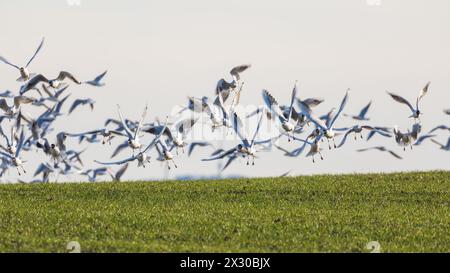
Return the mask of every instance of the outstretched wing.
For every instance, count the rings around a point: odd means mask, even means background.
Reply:
[[[239,74],[243,72],[252,66],[249,64],[243,64],[245,65],[240,65],[233,68],[230,72],[230,74],[234,77],[236,81],[240,80],[240,76]]]
[[[165,124],[163,129],[160,132],[152,141],[143,151],[143,153],[147,152],[150,149],[158,142],[162,134],[164,134],[164,130],[165,132],[167,121],[166,124]]]
[[[121,165],[128,162],[133,161],[137,158],[136,156],[132,156],[132,157],[119,161],[113,162],[103,162],[95,160],[94,161],[94,162],[104,165]]]
[[[0,57],[0,61],[4,62],[4,63],[14,67],[17,69],[20,69],[18,66],[10,62],[5,58],[1,56]]]
[[[365,118],[366,115],[371,105],[372,101],[370,101],[360,112],[358,116],[361,118]]]
[[[283,114],[283,113],[277,101],[276,100],[267,90],[263,89],[262,92],[263,99],[266,105],[272,113],[273,112],[279,118],[280,122],[286,122],[287,120]]]
[[[400,103],[404,104],[408,106],[412,112],[415,112],[415,109],[414,108],[407,100],[400,96],[389,92],[387,92],[394,100]]]
[[[345,96],[344,97],[341,103],[340,107],[338,111],[334,116],[328,127],[331,128],[332,128],[335,122],[345,107],[348,101],[349,91],[349,89],[348,89]]]
[[[297,94],[297,90],[298,82],[296,81],[293,89],[291,97],[291,101],[290,105],[289,110],[288,122],[292,121],[291,120],[293,109],[294,102],[296,98]]]
[[[327,127],[322,120],[319,119],[313,115],[311,108],[302,101],[299,101],[299,105],[301,109],[302,114],[309,120],[315,124],[315,125],[323,130],[326,130],[327,128]]]
[[[68,78],[72,81],[78,84],[81,84],[81,82],[75,78],[72,74],[66,71],[61,71],[56,79],[56,80],[61,81],[66,80],[64,79]]]
[[[146,105],[143,113],[142,114],[141,118],[137,127],[135,131],[134,137],[132,138],[136,139],[140,131],[144,120],[147,114],[148,109],[148,105]]]
[[[243,143],[246,147],[249,147],[250,145],[248,138],[244,131],[243,124],[241,120],[238,116],[237,113],[234,113],[233,118],[233,128],[235,132],[240,138]]]
[[[211,161],[221,159],[236,152],[236,150],[237,149],[233,148],[220,154],[214,157],[206,159],[202,159],[202,161]]]
[[[250,144],[250,148],[251,147],[254,145],[255,141],[256,138],[259,132],[262,122],[263,115],[261,114],[258,122],[257,127],[254,134]]]
[[[45,37],[43,37],[38,47],[33,55],[28,62],[25,67],[28,67],[36,56],[41,49],[44,43]]]
[[[119,117],[121,122],[122,126],[124,129],[129,139],[132,139],[133,138],[133,134],[126,124],[124,119],[123,118],[122,114],[120,110],[120,106],[118,105],[117,105]]]

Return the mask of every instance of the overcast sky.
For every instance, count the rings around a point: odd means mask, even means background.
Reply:
[[[395,102],[385,94],[387,89],[413,100],[428,80],[432,83],[429,92],[422,102],[423,115],[422,122],[424,133],[439,124],[449,124],[450,117],[443,114],[443,109],[450,108],[450,2],[446,0],[351,0],[281,1],[243,0],[141,1],[71,0],[15,1],[2,0],[0,4],[1,16],[0,54],[19,64],[26,62],[43,36],[47,38],[44,47],[32,65],[32,70],[54,78],[62,70],[68,70],[82,80],[87,80],[107,69],[106,87],[70,86],[72,97],[91,97],[97,101],[96,108],[91,114],[87,107],[56,123],[56,131],[78,132],[102,127],[105,118],[116,117],[116,104],[120,103],[125,115],[138,120],[145,104],[149,104],[149,115],[147,121],[167,115],[176,104],[186,104],[186,96],[213,96],[216,82],[223,77],[230,79],[229,70],[236,65],[249,63],[253,66],[243,74],[245,86],[240,103],[258,105],[262,103],[261,89],[268,88],[281,103],[288,103],[294,81],[299,80],[301,97],[322,97],[326,101],[315,110],[321,115],[333,107],[338,107],[347,87],[353,90],[345,112],[355,114],[372,99],[373,105],[369,112],[371,125],[398,126],[405,132],[412,124],[407,108]],[[280,152],[260,153],[255,167],[246,167],[243,162],[236,162],[225,171],[223,175],[264,176],[277,176],[289,170],[294,174],[369,172],[443,169],[450,170],[449,153],[441,151],[431,141],[405,152],[393,140],[378,137],[368,143],[351,139],[343,149],[331,151],[324,145],[324,160],[313,164],[310,158],[284,158]],[[201,162],[212,150],[197,150],[190,161],[185,154],[176,158],[180,168],[171,171],[168,177],[186,175],[213,175],[216,171],[216,163]],[[150,178],[162,178],[167,174],[164,167],[153,161],[150,168],[139,169],[133,165],[125,175],[125,179]],[[7,89],[18,92],[17,71],[8,66],[0,64],[0,92]],[[99,166],[91,160],[108,160],[114,147],[90,145],[85,157],[86,165],[93,167]],[[394,150],[403,156],[404,160],[396,160],[387,154],[374,152],[356,153],[355,149],[383,145]],[[25,155],[29,172],[34,172],[36,157],[33,152]],[[346,117],[337,121],[337,126],[348,126],[356,124]],[[299,144],[280,140],[283,146],[294,150]],[[445,144],[449,134],[441,131],[437,139]],[[84,148],[74,141],[69,141],[70,148]],[[224,142],[224,148],[233,147],[237,141]],[[126,158],[128,151],[120,155],[117,159]],[[31,174],[23,179],[31,179]]]

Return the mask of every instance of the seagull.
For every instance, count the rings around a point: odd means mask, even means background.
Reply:
[[[176,169],[177,168],[178,168],[174,160],[174,156],[173,155],[170,151],[166,145],[163,141],[158,141],[155,146],[159,156],[158,160],[166,162],[169,170],[171,169],[170,164],[171,161]],[[161,148],[157,145],[159,144],[161,147]]]
[[[325,124],[323,121],[317,118],[313,115],[312,111],[309,106],[302,102],[300,104],[301,110],[303,114],[321,130],[321,134],[327,138],[329,146],[329,149],[331,149],[330,142],[329,144],[329,139],[332,139],[334,143],[334,147],[336,148],[335,139],[334,140],[335,134],[333,130],[333,126],[338,117],[345,107],[346,104],[348,100],[349,93],[349,89],[348,89],[342,101],[338,111],[333,117],[330,121]]]
[[[90,107],[92,112],[93,109],[94,111],[94,107],[95,101],[89,98],[87,99],[77,99],[75,100],[70,108],[69,113],[70,114],[79,106],[88,104]]]
[[[59,88],[64,85],[63,82],[67,78],[77,84],[81,84],[81,82],[75,78],[72,74],[66,71],[61,71],[57,77],[57,78],[49,80],[44,76],[41,74],[39,74],[35,76],[24,85],[22,86],[20,90],[20,94],[23,94],[27,92],[32,89],[35,89],[36,85],[40,83],[40,82],[44,82],[48,84],[51,87],[55,89]]]
[[[234,131],[238,135],[241,140],[241,143],[237,145],[237,146],[214,157],[206,159],[201,159],[204,161],[210,161],[220,159],[235,153],[241,154],[242,156],[247,157],[247,165],[249,165],[249,158],[253,158],[252,165],[255,165],[254,160],[256,156],[256,149],[254,148],[255,144],[259,144],[255,140],[259,132],[260,127],[262,122],[263,115],[260,116],[257,127],[253,136],[251,140],[248,138],[243,130],[243,124],[241,120],[236,113],[234,113],[233,126]]]
[[[0,99],[0,109],[4,110],[5,115],[10,117],[15,116],[18,112],[20,108],[21,104],[28,104],[34,102],[35,100],[34,98],[23,96],[17,96],[13,98],[14,104],[10,107],[7,103],[5,99]]]
[[[449,137],[445,146],[439,142],[433,139],[431,139],[432,142],[440,146],[440,150],[441,149],[445,151],[450,151],[450,137]]]
[[[44,144],[42,144],[39,142],[36,143],[36,146],[44,151],[45,154],[50,156],[53,160],[55,165],[54,165],[56,168],[63,158],[62,157],[60,149],[54,144],[49,144],[48,140],[45,137],[44,139]]]
[[[400,131],[399,130],[397,126],[394,127],[394,132],[395,140],[398,145],[403,146],[404,151],[406,150],[406,146],[408,146],[409,145],[412,150],[412,143],[413,141],[411,133],[408,130],[408,133],[403,133]]]
[[[97,176],[108,175],[108,168],[104,167],[100,167],[102,168],[90,169],[88,169],[88,170],[80,174],[87,176],[89,181],[92,182],[96,182]],[[92,173],[92,176],[89,174]]]
[[[126,171],[129,165],[129,163],[126,163],[115,173],[110,170],[111,169],[107,169],[108,174],[109,174],[114,182],[120,182],[121,178]]]
[[[222,97],[224,101],[226,101],[231,91],[233,91],[238,85],[240,81],[240,73],[244,72],[246,70],[252,66],[249,64],[243,64],[245,65],[240,65],[233,68],[230,72],[232,76],[233,80],[230,82],[225,81],[223,78],[219,80],[216,86],[216,95],[222,94]]]
[[[147,114],[148,109],[148,105],[146,105],[143,113],[139,122],[138,126],[135,130],[134,134],[132,133],[130,129],[125,122],[121,113],[119,104],[118,106],[117,104],[119,117],[126,134],[128,138],[127,142],[129,147],[133,150],[133,157],[134,155],[134,151],[137,149],[141,150],[142,146],[142,145],[139,141],[139,135],[142,125],[143,122]]]
[[[150,163],[150,156],[148,156],[146,152],[148,151],[159,142],[160,137],[163,133],[165,129],[165,127],[142,152],[141,150],[137,155],[133,155],[130,157],[126,159],[114,162],[102,162],[95,160],[93,161],[95,162],[104,165],[120,165],[133,161],[137,160],[138,162],[138,167],[146,167],[145,163]]]
[[[371,120],[370,119],[366,117],[368,111],[372,103],[372,101],[370,101],[360,112],[358,115],[350,115],[344,114],[344,116],[350,117],[356,120],[365,121]]]
[[[105,85],[105,83],[101,82],[101,81],[106,74],[108,72],[106,71],[96,77],[94,80],[83,82],[86,84],[93,85],[91,86],[101,87]]]
[[[374,147],[362,149],[356,150],[359,152],[363,152],[371,150],[377,150],[382,152],[386,152],[390,153],[390,154],[398,159],[402,159],[403,158],[391,150],[389,150],[382,146],[376,146],[378,147]]]
[[[33,55],[24,67],[21,67],[8,61],[7,59],[1,56],[0,57],[0,61],[4,62],[4,63],[9,65],[19,70],[20,74],[20,77],[16,80],[22,82],[27,81],[35,74],[30,73],[28,69],[28,67],[41,49],[44,43],[45,38],[43,37],[38,47]]]
[[[338,146],[338,148],[342,147],[343,145],[346,141],[348,135],[352,133],[354,133],[354,137],[355,141],[357,138],[357,134],[360,134],[360,138],[363,139],[362,131],[364,130],[375,131],[379,134],[386,137],[390,137],[390,134],[387,133],[383,131],[377,129],[371,126],[365,125],[359,126],[361,125],[356,125],[346,132],[341,142]]]
[[[287,118],[284,115],[278,103],[275,99],[269,92],[270,91],[264,90],[262,91],[262,95],[265,103],[269,110],[276,116],[277,116],[282,126],[282,127],[286,133],[292,133],[292,135],[295,128],[295,124],[292,121],[292,115],[294,103],[295,100],[297,95],[297,82],[296,80],[291,96],[291,100],[289,108],[289,112]],[[289,135],[288,137],[288,141],[290,141]]]
[[[15,148],[15,153],[13,154],[0,151],[0,154],[9,159],[11,163],[11,165],[15,166],[19,175],[21,175],[21,169],[23,173],[27,173],[23,165],[23,161],[19,158],[23,145],[24,141],[24,130],[22,129],[19,140]]]
[[[185,140],[187,135],[190,131],[198,119],[192,118],[188,118],[182,120],[178,122],[171,128],[166,127],[166,125],[161,125],[153,126],[142,131],[144,131],[153,134],[159,134],[164,127],[164,133],[169,139],[172,144],[171,151],[175,146],[177,155],[178,153],[178,149],[181,148],[184,154],[184,148],[187,144]]]
[[[420,92],[418,98],[417,96],[415,108],[413,107],[411,103],[402,97],[392,93],[388,92],[387,93],[396,101],[403,104],[407,105],[410,109],[412,113],[411,117],[415,119],[419,119],[420,121],[420,115],[424,114],[419,110],[419,103],[421,99],[425,96],[428,91],[430,85],[429,81],[425,86]]]

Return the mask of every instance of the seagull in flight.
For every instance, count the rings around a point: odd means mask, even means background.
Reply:
[[[92,112],[93,109],[94,111],[94,107],[95,101],[89,98],[87,99],[76,99],[73,103],[69,110],[69,113],[67,114],[70,114],[79,106],[88,104],[90,107]]]
[[[137,149],[141,150],[142,146],[142,145],[139,141],[139,134],[141,130],[142,126],[142,124],[147,114],[148,109],[148,105],[146,105],[138,125],[134,133],[133,133],[127,125],[124,119],[120,110],[120,106],[118,105],[117,105],[119,117],[122,125],[128,138],[127,144],[133,151],[133,157],[134,155],[134,151]]]
[[[4,57],[0,56],[0,61],[4,62],[4,63],[13,67],[19,70],[20,74],[20,76],[17,80],[17,81],[22,82],[28,81],[34,74],[30,73],[28,69],[29,66],[41,49],[44,43],[45,38],[43,37],[38,47],[35,52],[26,64],[26,65],[21,67],[21,66],[14,64],[10,62]]]
[[[66,71],[61,71],[58,76],[54,79],[50,79],[50,80],[41,74],[39,74],[35,76],[24,85],[21,87],[20,94],[23,94],[27,92],[32,89],[36,89],[35,86],[41,82],[47,83],[48,85],[54,89],[58,89],[64,85],[63,81],[67,79],[69,79],[72,81],[77,84],[81,84],[81,82],[75,78],[72,74]]]
[[[226,101],[231,91],[235,90],[238,86],[240,82],[240,74],[250,68],[252,66],[249,64],[243,64],[245,65],[240,65],[233,68],[230,72],[231,75],[233,79],[231,82],[228,82],[224,79],[223,78],[219,80],[216,86],[216,95],[217,95],[221,94],[222,96],[223,101]]]
[[[11,165],[15,166],[19,175],[21,175],[21,169],[23,173],[27,173],[23,165],[23,162],[19,157],[23,147],[24,141],[25,136],[24,135],[24,131],[22,127],[22,129],[19,140],[16,145],[15,149],[14,153],[8,153],[1,151],[0,150],[0,155],[1,155],[9,159],[11,163]]]
[[[216,156],[211,158],[206,159],[202,159],[202,161],[211,161],[221,159],[236,153],[240,154],[244,157],[247,157],[247,165],[249,165],[249,158],[253,158],[252,165],[255,165],[254,158],[255,160],[257,150],[255,148],[255,144],[260,144],[264,142],[257,142],[255,141],[260,129],[263,115],[261,114],[258,122],[257,127],[252,138],[251,139],[245,134],[242,121],[236,113],[234,113],[233,124],[233,128],[235,132],[241,140],[241,143],[235,147]]]
[[[427,94],[430,84],[430,82],[429,81],[425,86],[420,92],[418,97],[417,98],[415,103],[415,107],[407,100],[404,98],[398,95],[388,92],[387,93],[396,101],[403,104],[407,105],[410,109],[412,113],[413,114],[409,117],[412,118],[421,120],[420,119],[420,115],[424,114],[420,111],[419,107],[419,103],[422,98]]]
[[[16,115],[19,111],[21,104],[28,104],[34,102],[35,100],[34,98],[23,96],[17,96],[13,98],[14,104],[10,107],[7,103],[5,99],[0,99],[0,107],[4,112],[6,116],[11,117]]]
[[[105,85],[105,84],[102,80],[106,74],[108,72],[106,71],[104,72],[96,77],[96,78],[90,81],[87,81],[83,83],[87,84],[97,87],[101,87]]]
[[[112,162],[103,162],[95,160],[93,160],[97,163],[104,165],[120,165],[133,161],[137,160],[138,162],[138,167],[146,167],[146,163],[150,163],[150,157],[151,156],[147,155],[147,150],[148,151],[159,142],[159,140],[165,129],[165,127],[147,146],[144,150],[140,151],[137,155],[134,155],[126,159],[118,161]]]
[[[365,130],[371,131],[369,132],[375,131],[379,134],[386,137],[390,137],[391,135],[383,131],[377,129],[371,126],[365,125],[359,126],[361,125],[356,125],[346,132],[341,142],[338,146],[338,148],[342,147],[346,141],[348,135],[352,133],[354,133],[354,139],[357,140],[357,134],[359,134],[361,139],[363,139],[362,131]]]
[[[297,94],[297,87],[298,85],[296,80],[291,96],[291,100],[290,104],[287,119],[284,114],[275,98],[266,90],[262,90],[262,95],[265,103],[267,107],[273,114],[273,115],[277,116],[282,126],[283,130],[287,133],[293,133],[296,126],[296,121],[295,124],[292,120],[292,112],[296,110],[293,109]],[[288,136],[288,141],[292,140]]]
[[[329,145],[329,149],[331,149],[331,147],[329,141],[331,138],[333,141],[335,149],[336,147],[335,140],[334,138],[336,134],[333,130],[334,123],[335,123],[341,112],[342,112],[346,105],[348,101],[349,93],[349,89],[348,89],[342,101],[338,111],[329,121],[330,122],[325,123],[321,120],[314,116],[310,107],[303,102],[300,102],[300,107],[303,114],[312,122],[316,125],[318,129],[320,129],[322,135],[326,137],[327,140]]]

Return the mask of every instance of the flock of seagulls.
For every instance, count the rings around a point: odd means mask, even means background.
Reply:
[[[25,66],[18,66],[0,55],[0,62],[17,69],[20,75],[17,80],[20,84],[17,93],[7,90],[0,94],[0,133],[2,140],[0,146],[0,177],[7,175],[10,169],[16,169],[18,175],[26,174],[27,170],[25,153],[35,152],[42,156],[42,161],[34,173],[35,177],[42,177],[31,182],[49,182],[52,174],[57,181],[58,176],[75,174],[84,176],[90,181],[96,181],[99,177],[108,176],[114,181],[120,181],[130,163],[137,162],[137,166],[145,168],[150,162],[152,150],[157,152],[156,160],[165,163],[168,169],[179,167],[174,160],[188,149],[187,156],[191,156],[196,149],[212,148],[214,151],[202,161],[219,161],[226,160],[221,170],[225,169],[238,159],[243,158],[247,165],[254,165],[260,151],[270,151],[275,148],[281,151],[288,157],[298,157],[308,148],[306,155],[316,162],[316,158],[324,159],[321,147],[325,141],[329,150],[342,148],[351,136],[355,140],[364,138],[363,133],[367,133],[366,141],[370,141],[376,135],[391,139],[405,150],[429,141],[436,144],[441,150],[450,151],[450,137],[444,145],[437,140],[437,132],[445,131],[450,133],[450,127],[446,125],[439,125],[423,135],[420,117],[424,114],[418,105],[430,89],[430,82],[421,89],[414,103],[392,92],[386,92],[394,101],[408,106],[412,120],[411,130],[402,132],[396,125],[392,128],[369,125],[369,111],[372,106],[372,101],[365,105],[358,114],[348,114],[344,113],[349,100],[350,89],[345,92],[340,104],[323,115],[317,115],[315,108],[325,101],[320,98],[301,98],[297,80],[290,94],[290,101],[284,105],[279,103],[269,90],[263,89],[261,93],[264,104],[253,112],[242,115],[236,110],[244,84],[242,74],[252,67],[248,64],[236,66],[230,72],[232,80],[219,79],[213,99],[206,96],[200,98],[188,97],[187,106],[171,117],[167,116],[163,123],[158,119],[151,122],[147,121],[148,106],[146,105],[139,120],[125,118],[119,105],[117,105],[117,118],[108,118],[102,127],[80,133],[60,131],[55,131],[54,123],[81,107],[90,107],[92,111],[96,102],[90,98],[75,98],[65,114],[63,110],[66,102],[71,95],[66,93],[70,84],[104,87],[106,71],[89,81],[81,81],[70,72],[60,71],[55,78],[30,72],[29,68],[44,46],[44,37]],[[115,145],[111,159],[128,150],[128,155],[118,160],[93,160],[98,164],[96,168],[86,168],[82,157],[85,150],[67,145],[67,138],[76,138],[81,143],[85,142]],[[227,149],[218,148],[212,142],[204,140],[189,142],[189,135],[198,124],[207,125],[211,131],[220,130],[227,134],[234,134],[239,140],[238,144]],[[375,146],[357,150],[359,152],[376,151],[385,152],[397,159],[403,159],[399,154],[383,146]],[[264,120],[275,125],[275,134],[269,137],[262,137],[260,132]],[[251,120],[253,116],[257,116],[256,128],[250,133],[246,130],[245,121]],[[338,127],[338,121],[342,116],[355,122],[353,127]],[[284,138],[300,145],[290,148],[282,147],[278,140]],[[41,110],[39,115],[30,115],[27,109],[31,107]],[[450,109],[446,109],[443,114],[450,115]],[[151,141],[145,142],[145,136],[151,137]],[[340,143],[335,141],[340,136]],[[54,134],[54,140],[49,136]]]

